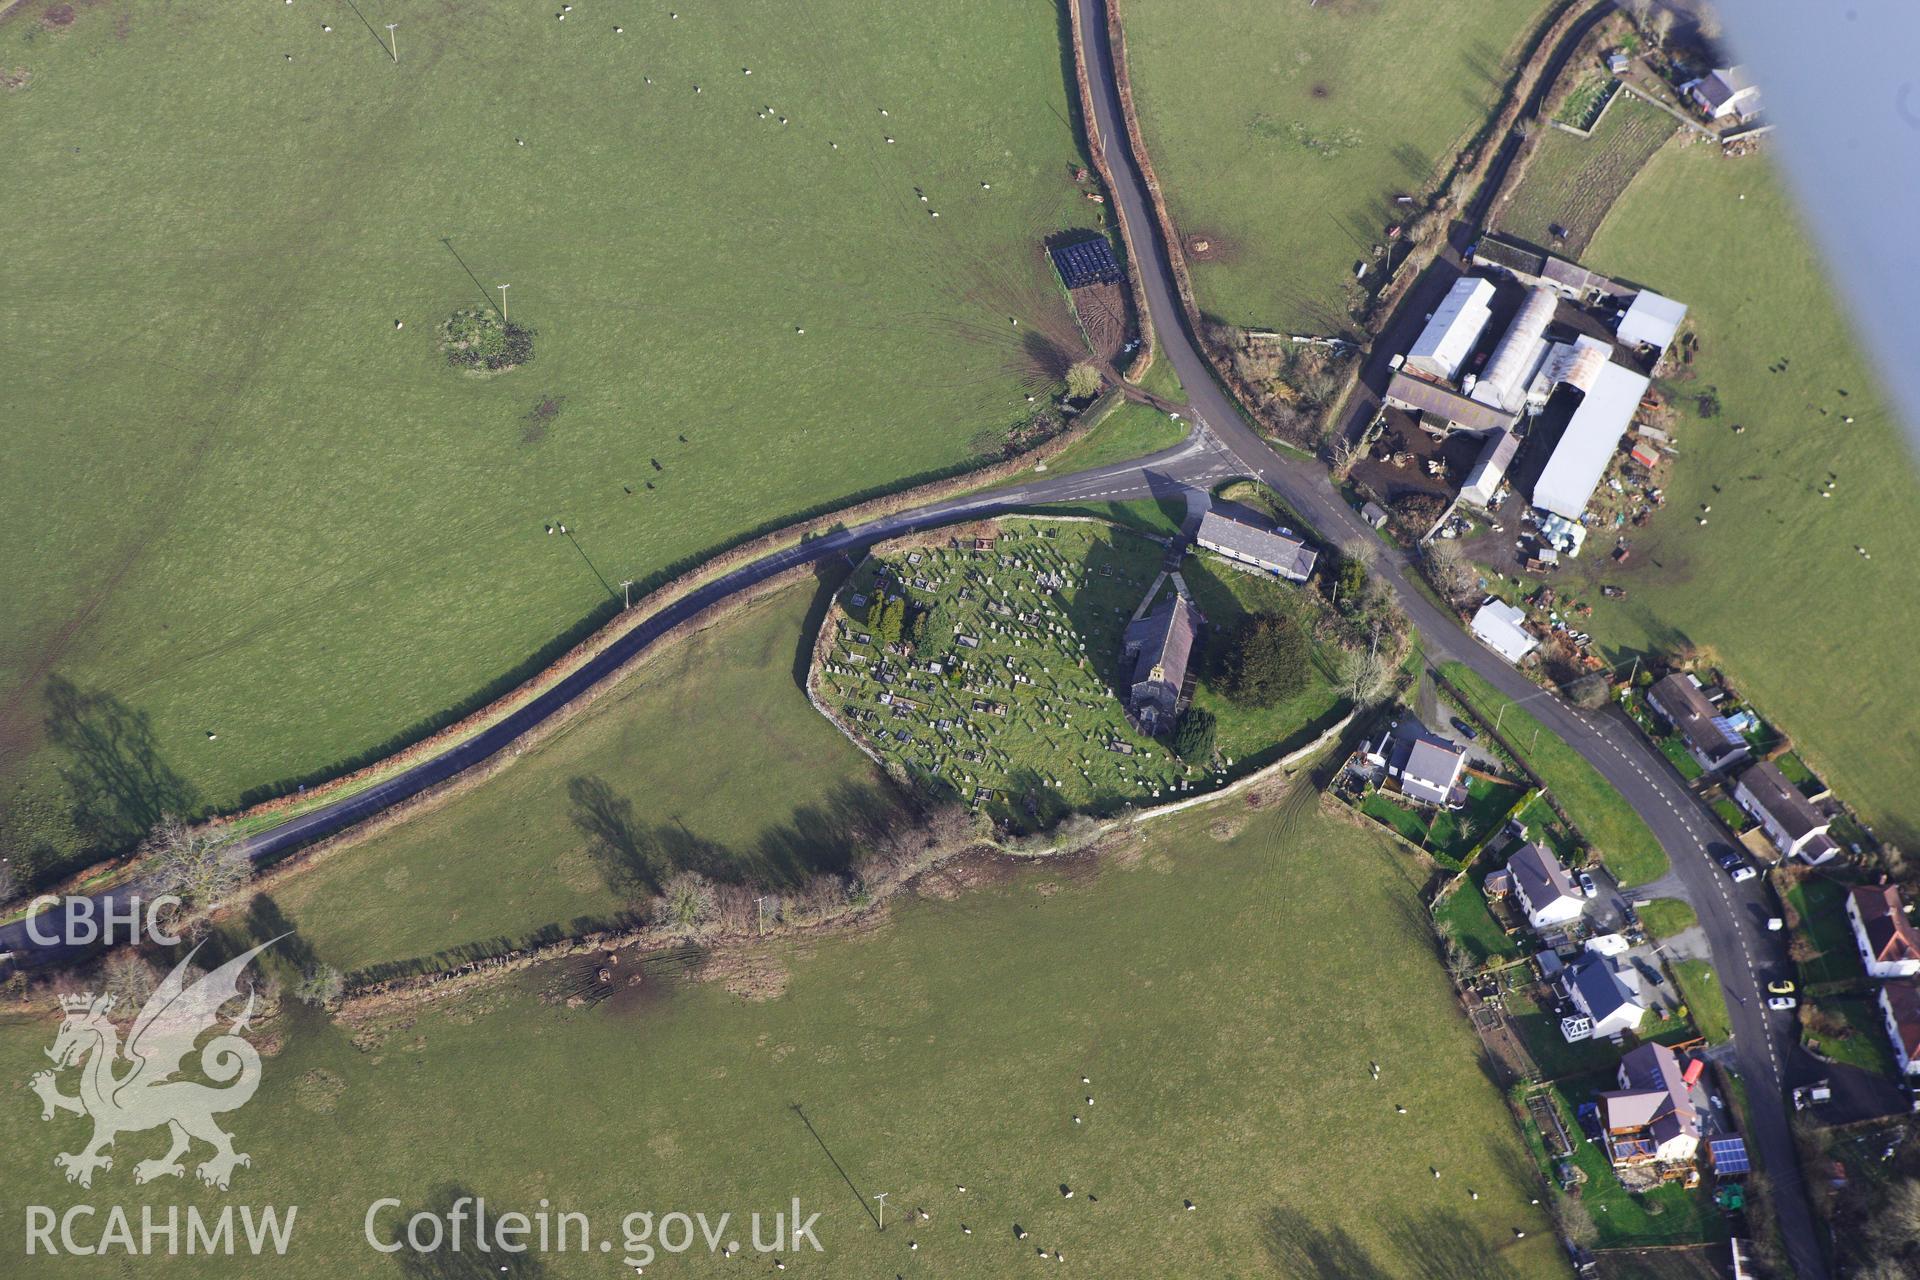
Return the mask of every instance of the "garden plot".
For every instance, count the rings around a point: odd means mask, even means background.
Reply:
[[[1605,114],[1592,124],[1591,136],[1583,137],[1555,129],[1546,132],[1499,216],[1500,229],[1569,256],[1578,258],[1630,181],[1676,130],[1673,119],[1659,109],[1627,94],[1605,104]]]
[[[827,622],[815,675],[815,697],[881,759],[935,794],[958,798],[1019,830],[1044,826],[1075,809],[1107,814],[1129,803],[1152,802],[1218,778],[1189,770],[1161,744],[1129,725],[1120,696],[1122,631],[1158,576],[1165,550],[1159,542],[1101,521],[1010,521],[976,528],[941,542],[874,555],[854,573]]]

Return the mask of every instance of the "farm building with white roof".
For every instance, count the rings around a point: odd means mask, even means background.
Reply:
[[[1455,379],[1490,318],[1490,304],[1494,294],[1492,282],[1484,278],[1468,276],[1457,280],[1409,350],[1405,362],[1407,366],[1449,381]]]
[[[1473,634],[1511,663],[1517,665],[1538,646],[1539,642],[1525,627],[1526,613],[1519,608],[1491,596],[1477,612],[1471,622]]]
[[[1647,290],[1642,290],[1634,299],[1619,324],[1616,333],[1620,344],[1631,346],[1645,345],[1662,352],[1671,344],[1687,312],[1687,307],[1683,304]]]
[[[1595,371],[1591,384],[1574,412],[1534,488],[1533,505],[1576,523],[1580,520],[1648,386],[1650,380],[1622,366],[1608,362]]]

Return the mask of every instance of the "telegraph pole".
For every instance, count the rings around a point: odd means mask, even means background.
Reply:
[[[631,586],[634,584],[632,579],[626,579],[620,584],[623,590],[624,598],[623,609],[630,609],[631,605],[630,592]]]
[[[397,64],[397,36],[395,33],[397,27],[397,23],[389,23],[385,25],[389,31],[392,44],[391,52],[393,61]]]
[[[497,287],[501,294],[501,314],[503,325],[507,323],[507,315],[506,290],[511,286],[507,284],[502,284]]]
[[[879,1230],[884,1231],[884,1203],[886,1198],[889,1193],[878,1193],[873,1198],[878,1202],[879,1208],[879,1215],[877,1220],[879,1225]]]

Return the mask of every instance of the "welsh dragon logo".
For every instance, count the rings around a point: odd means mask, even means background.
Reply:
[[[57,1110],[92,1118],[93,1137],[79,1152],[58,1154],[53,1161],[69,1181],[90,1188],[95,1171],[112,1169],[111,1148],[119,1134],[167,1127],[172,1145],[163,1157],[139,1161],[133,1170],[136,1184],[186,1173],[181,1160],[196,1139],[213,1147],[213,1155],[195,1169],[202,1182],[225,1191],[236,1167],[250,1164],[250,1157],[234,1149],[232,1135],[220,1128],[214,1117],[237,1110],[253,1097],[262,1074],[259,1054],[243,1036],[255,1004],[250,988],[245,1008],[224,1030],[199,1047],[199,1039],[220,1020],[220,1008],[240,996],[239,975],[271,941],[254,948],[189,984],[189,970],[197,945],[153,992],[132,1024],[124,1047],[109,1017],[113,996],[63,995],[64,1021],[48,1054],[57,1068],[37,1073],[29,1083],[43,1103],[42,1120],[52,1120]],[[56,1075],[70,1067],[80,1068],[78,1096],[58,1093]],[[175,1078],[198,1045],[200,1072],[215,1084]]]

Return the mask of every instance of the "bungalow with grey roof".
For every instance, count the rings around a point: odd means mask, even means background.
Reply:
[[[1647,702],[1679,735],[1694,759],[1708,772],[1723,769],[1750,757],[1748,744],[1717,710],[1693,676],[1674,672],[1648,688]]]
[[[1286,532],[1265,530],[1208,511],[1203,517],[1196,536],[1197,545],[1235,561],[1296,582],[1304,582],[1311,575],[1318,554],[1301,540]]]
[[[1775,763],[1767,760],[1748,769],[1738,779],[1731,795],[1738,805],[1757,821],[1781,856],[1796,856],[1813,866],[1828,860],[1839,853],[1838,843],[1827,833],[1832,821],[1789,781]]]

